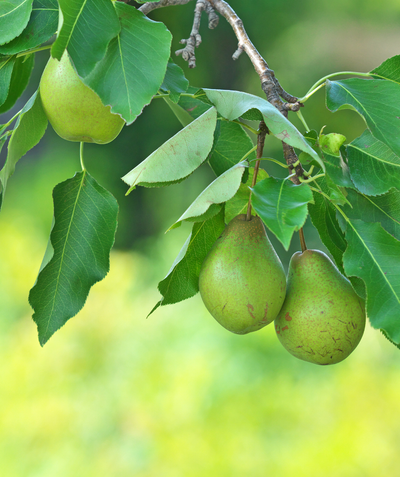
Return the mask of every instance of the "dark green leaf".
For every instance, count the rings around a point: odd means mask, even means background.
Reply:
[[[305,184],[299,185],[295,185],[287,179],[278,179],[271,177],[258,183],[252,190],[252,204],[255,210],[269,230],[275,234],[286,250],[289,248],[293,233],[301,228],[304,224],[308,213],[307,204],[313,200],[313,196],[309,187]]]
[[[46,129],[48,121],[43,108],[37,91],[26,104],[22,110],[10,139],[8,146],[8,152],[5,165],[0,172],[0,192],[3,200],[7,182],[9,178],[14,172],[16,163],[23,156],[39,142],[43,135]]]
[[[170,92],[170,98],[173,102],[177,103],[179,100],[181,94],[187,91],[189,85],[188,81],[184,75],[183,70],[170,59],[167,65],[167,68],[163,83],[160,88],[161,90]]]
[[[223,216],[223,209],[219,214],[208,220],[194,224],[192,232],[178,255],[166,277],[159,283],[158,288],[163,297],[152,311],[154,311],[158,306],[176,303],[191,297],[199,291],[198,280],[202,264],[205,258],[217,239],[225,228]]]
[[[400,240],[400,191],[393,189],[384,195],[373,197],[364,195],[349,189],[347,198],[351,205],[343,208],[343,210],[349,219],[359,219],[370,222],[380,223],[384,229],[392,235],[398,240]]]
[[[119,32],[121,28],[118,19],[113,3],[109,0],[59,0],[59,4],[62,12],[63,18],[62,26],[51,50],[51,55],[59,60],[67,48],[70,56],[78,73],[82,77],[86,77],[93,69],[97,63],[104,58],[109,43]],[[113,88],[119,88],[114,83]]]
[[[219,135],[212,153],[209,159],[209,163],[216,175],[220,175],[242,160],[245,154],[247,154],[249,150],[253,148],[253,144],[250,138],[239,124],[222,120],[220,123],[220,128]],[[255,158],[255,154],[254,152],[249,155],[247,159],[250,160]]]
[[[369,80],[353,78],[345,80],[332,82],[328,80],[326,89],[327,93],[327,106],[331,111],[335,111],[343,109],[352,109],[358,112],[365,120],[374,137],[388,145],[396,154],[400,155],[400,84],[391,81],[381,80]]]
[[[199,99],[186,96],[181,96],[178,104],[194,119],[195,119],[202,115],[206,110],[210,109],[211,105],[202,101]],[[194,87],[189,87],[187,92],[194,95],[199,89]]]
[[[373,327],[379,329],[383,329],[394,343],[400,344],[400,242],[387,232],[377,223],[366,223],[360,220],[353,220],[347,219],[347,225],[346,236],[348,247],[343,257],[345,271],[347,275],[359,277],[364,281],[367,289],[367,314]]]
[[[205,161],[211,149],[213,142],[213,135],[216,124],[216,109],[212,108],[175,135],[136,167],[122,178],[131,188],[130,190],[139,185],[152,187],[165,185],[180,181],[187,177]]]
[[[344,161],[341,155],[330,155],[329,153],[325,153],[323,157],[326,168],[326,173],[333,181],[337,186],[341,187],[354,188],[354,185],[351,180],[349,169],[347,165]]]
[[[58,5],[57,0],[34,0],[33,3],[32,13],[26,27],[19,36],[10,42],[0,46],[0,54],[11,55],[34,48],[45,42],[54,35],[57,29],[58,21]]]
[[[320,165],[324,169],[324,165],[318,155],[291,122],[287,119],[270,103],[265,99],[246,93],[235,91],[204,89],[204,93],[212,104],[214,104],[220,114],[225,118],[231,121],[243,116],[244,113],[255,108],[262,113],[264,120],[270,131],[274,136],[288,144],[310,154]]]
[[[11,77],[10,86],[7,98],[0,108],[0,114],[4,113],[13,107],[17,100],[22,94],[26,87],[29,81],[32,71],[34,64],[34,55],[29,55],[23,57],[17,58],[15,62]]]
[[[400,157],[395,154],[387,145],[374,137],[367,129],[362,135],[347,146],[347,152],[348,164],[352,181],[359,191],[367,195],[379,195],[384,193],[393,187],[400,189]]]
[[[32,0],[9,0],[0,2],[0,45],[9,42],[19,35],[20,35],[28,23],[32,9]]]
[[[36,283],[30,292],[29,301],[35,312],[33,318],[38,327],[40,345],[44,345],[50,337],[83,307],[91,287],[106,276],[109,270],[109,254],[113,244],[117,225],[118,205],[113,196],[96,182],[85,170],[76,174],[73,178],[57,185],[53,191],[55,220],[50,239],[54,252],[53,257],[40,272]]]
[[[185,212],[169,229],[175,228],[180,225],[183,221],[198,218],[194,221],[200,221],[198,217],[203,217],[212,205],[217,204],[221,204],[227,201],[233,197],[239,188],[244,171],[246,166],[243,162],[235,165],[215,179],[196,199]]]
[[[7,98],[9,92],[12,75],[13,70],[16,58],[15,56],[10,57],[0,58],[0,105],[3,105]]]
[[[164,24],[152,21],[132,6],[117,1],[115,5],[121,24],[121,33],[111,41],[104,59],[98,63],[90,75],[83,81],[99,95],[105,105],[112,105],[112,113],[118,113],[126,120],[127,124],[131,124],[158,91],[164,79],[170,54],[171,35]]]
[[[400,54],[393,57],[386,60],[378,67],[371,71],[372,76],[393,81],[400,84]]]

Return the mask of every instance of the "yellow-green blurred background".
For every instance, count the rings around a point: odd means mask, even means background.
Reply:
[[[294,359],[281,347],[271,326],[250,335],[236,336],[224,330],[208,315],[198,296],[177,305],[160,308],[146,321],[146,316],[159,298],[155,285],[164,277],[191,229],[186,226],[163,234],[213,177],[205,166],[184,183],[164,189],[136,189],[128,198],[121,177],[180,128],[166,106],[160,102],[152,105],[110,145],[86,147],[86,163],[90,173],[116,196],[121,208],[117,238],[109,275],[92,289],[85,308],[40,348],[27,297],[36,277],[45,250],[52,219],[51,189],[79,169],[78,145],[60,140],[49,128],[42,143],[21,160],[10,182],[0,218],[0,477],[132,477],[240,477],[244,476],[371,477],[397,475],[400,440],[400,352],[369,326],[359,347],[346,361],[331,367],[320,367]],[[368,71],[400,51],[400,5],[397,0],[333,0],[329,1],[265,0],[243,2],[232,0],[231,4],[244,21],[251,38],[287,90],[301,97],[320,76],[341,70]],[[197,69],[188,71],[181,59],[176,59],[194,85],[238,89],[260,95],[258,79],[244,55],[234,64],[229,57],[238,46],[229,28],[222,19],[216,31],[202,29],[203,43],[198,52]],[[363,122],[349,110],[333,115],[325,110],[322,91],[309,101],[303,113],[312,128],[343,133],[351,140],[363,131]],[[174,34],[173,51],[179,48],[179,39],[189,36],[194,3],[157,12],[151,16],[164,21]],[[30,91],[35,91],[47,53],[39,53]],[[296,236],[289,254],[274,240],[274,244],[285,266],[299,242]],[[269,139],[266,154],[280,158],[279,142]],[[306,230],[309,248],[323,248],[310,227]]]

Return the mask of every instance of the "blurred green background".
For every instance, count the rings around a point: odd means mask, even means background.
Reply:
[[[92,289],[85,308],[41,349],[26,297],[35,280],[46,247],[52,219],[52,188],[79,170],[78,144],[64,142],[49,128],[42,142],[21,160],[10,183],[0,217],[0,475],[6,477],[95,477],[278,476],[372,477],[398,474],[400,378],[399,351],[369,326],[360,345],[348,360],[331,367],[319,367],[294,359],[278,343],[272,325],[250,335],[236,336],[224,330],[208,315],[198,296],[177,305],[161,308],[146,321],[147,315],[159,298],[156,285],[164,277],[190,231],[186,225],[163,235],[213,177],[206,165],[181,184],[162,189],[138,189],[125,198],[126,188],[120,178],[181,128],[162,101],[155,102],[109,146],[87,145],[85,162],[90,173],[116,196],[121,207],[115,251],[111,255],[111,273]],[[253,42],[288,91],[301,97],[318,78],[338,70],[369,71],[400,50],[400,3],[396,0],[329,0],[257,0],[245,2],[230,1],[242,20]],[[197,68],[189,71],[180,58],[176,59],[193,85],[244,90],[260,96],[258,79],[245,55],[235,63],[230,59],[238,44],[223,18],[215,31],[208,31],[203,18],[203,42],[197,53]],[[351,141],[365,129],[362,120],[350,110],[332,114],[325,109],[323,92],[318,92],[302,111],[311,127],[344,134]],[[166,23],[174,35],[173,51],[180,49],[179,40],[190,34],[194,2],[184,6],[159,10],[150,16]],[[37,87],[48,53],[39,53],[29,92],[8,116],[17,110]],[[296,236],[288,254],[276,240],[273,244],[285,265],[299,244]],[[265,154],[281,159],[279,142],[269,137]],[[309,248],[323,248],[309,224],[305,233]],[[268,166],[270,174],[282,173]]]

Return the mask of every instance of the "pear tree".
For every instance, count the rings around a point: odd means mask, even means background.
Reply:
[[[246,2],[237,2],[220,0],[115,1],[111,0],[15,0],[0,3],[0,114],[10,111],[29,85],[36,54],[46,51],[49,57],[38,88],[18,112],[0,125],[0,145],[7,153],[0,175],[0,206],[7,207],[7,186],[20,159],[40,142],[49,123],[64,140],[80,142],[80,170],[53,188],[54,216],[47,250],[28,298],[41,345],[82,309],[92,286],[106,276],[117,225],[119,203],[86,168],[84,142],[101,144],[116,141],[122,128],[135,128],[135,119],[156,101],[165,101],[182,126],[178,132],[122,177],[128,195],[138,188],[164,187],[183,181],[205,163],[216,177],[171,226],[171,230],[188,221],[193,228],[166,276],[158,284],[160,299],[151,311],[190,298],[199,292],[211,314],[227,329],[241,334],[256,330],[274,321],[279,340],[296,356],[321,364],[336,363],[351,353],[361,338],[366,320],[399,348],[400,342],[400,55],[392,57],[368,72],[333,72],[315,81],[301,98],[284,91],[275,73],[253,43],[240,16]],[[200,24],[204,16],[211,30],[226,21],[238,46],[231,54],[237,62],[247,56],[259,84],[259,94],[191,85],[185,75],[186,68],[208,68],[195,58],[201,45]],[[324,134],[324,123],[312,129],[306,103],[319,90],[324,90],[326,106],[331,113],[348,108],[365,121],[364,133],[347,143],[345,130]],[[179,51],[170,52],[174,31],[152,17],[153,12],[177,9],[190,3],[195,7],[192,28]],[[287,252],[295,233],[300,236],[301,252],[292,257],[286,289],[284,270],[264,231],[275,236]],[[307,247],[303,227],[308,216],[332,259]],[[271,157],[264,150],[266,136],[274,138],[281,145],[282,157]],[[277,164],[285,171],[284,178],[271,176],[269,164]],[[186,62],[183,69],[175,63],[177,55]],[[235,272],[237,281],[229,282]]]

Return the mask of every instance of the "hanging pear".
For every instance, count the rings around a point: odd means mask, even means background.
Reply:
[[[199,278],[199,287],[202,299],[206,307],[213,317],[224,327],[230,331],[239,334],[244,334],[260,329],[274,320],[284,302],[286,285],[286,279],[283,267],[267,236],[262,222],[259,217],[252,216],[250,220],[246,220],[246,215],[242,214],[235,217],[227,226],[207,256],[203,263]]]
[[[322,365],[338,363],[351,354],[361,340],[364,331],[366,318],[364,304],[355,292],[350,283],[339,271],[326,254],[317,250],[307,250],[302,253],[297,251],[292,257],[289,266],[286,300],[275,322],[276,333],[283,346],[293,355],[300,359]]]

